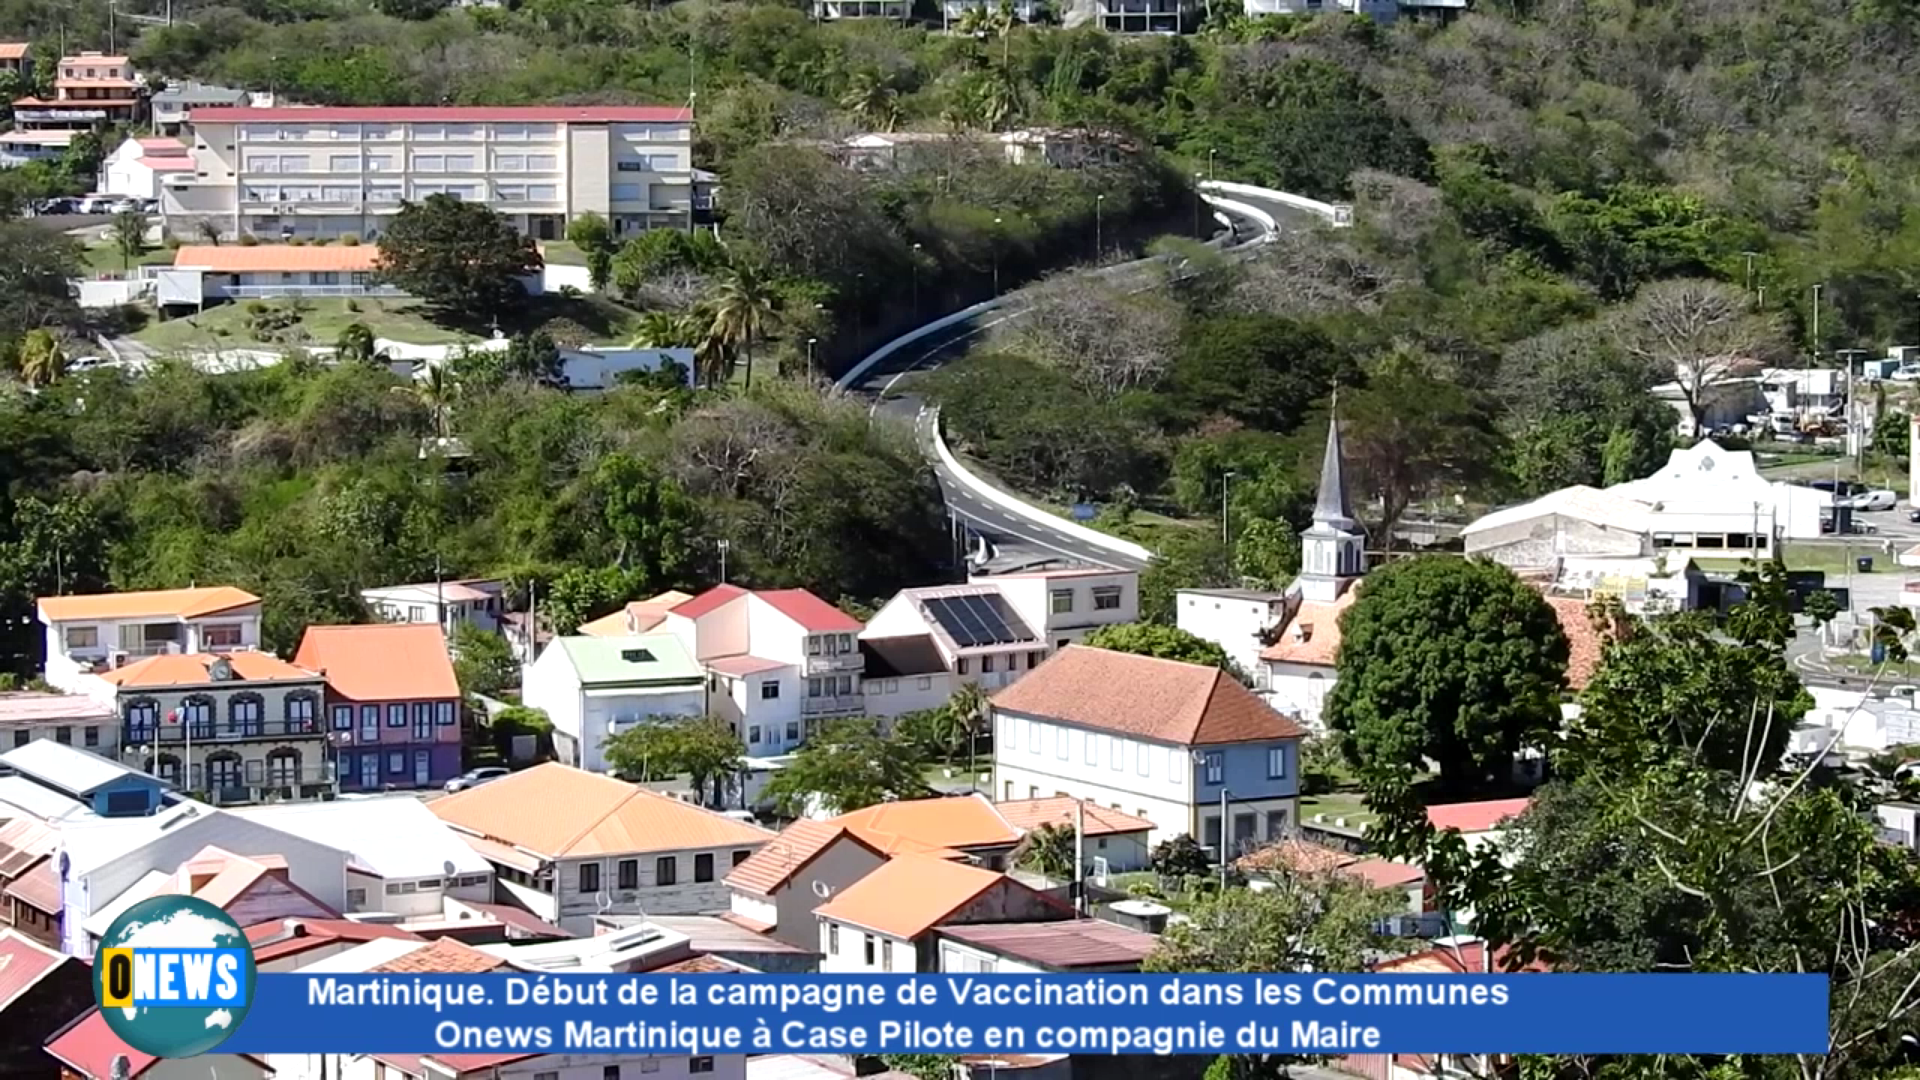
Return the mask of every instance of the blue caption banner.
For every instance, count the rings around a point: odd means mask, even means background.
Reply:
[[[528,975],[262,975],[245,1022],[221,1048],[222,1053],[630,1052],[639,1055],[817,1052],[990,1054],[1004,1052],[1104,1054],[1343,1053],[1824,1053],[1828,1047],[1828,981],[1825,975],[1127,975]]]

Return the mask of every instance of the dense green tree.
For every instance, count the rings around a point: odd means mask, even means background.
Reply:
[[[612,228],[604,216],[590,211],[575,217],[567,226],[567,238],[586,256],[591,286],[597,291],[605,289],[611,280],[615,255],[617,248]]]
[[[1187,329],[1171,374],[1172,404],[1197,420],[1221,415],[1260,430],[1286,433],[1301,424],[1313,402],[1323,397],[1335,383],[1358,375],[1348,353],[1311,325],[1276,316],[1220,316],[1194,321]]]
[[[1358,586],[1358,598],[1342,616],[1338,677],[1324,707],[1328,727],[1342,733],[1349,760],[1364,774],[1413,775],[1430,759],[1439,766],[1441,786],[1456,797],[1505,783],[1515,752],[1557,726],[1569,646],[1555,614],[1539,593],[1497,563],[1430,555],[1394,563],[1371,572]]]
[[[1380,503],[1379,542],[1390,547],[1392,531],[1413,501],[1497,477],[1503,443],[1486,402],[1467,388],[1434,372],[1420,357],[1396,349],[1377,366],[1365,386],[1340,396],[1339,407],[1345,457],[1361,488]]]
[[[113,242],[123,261],[123,269],[130,271],[132,262],[144,255],[147,249],[146,238],[148,223],[146,215],[138,210],[127,210],[115,215],[109,230]]]
[[[1178,880],[1205,873],[1212,864],[1213,855],[1188,834],[1181,833],[1157,843],[1149,853],[1149,863],[1155,873],[1164,879]]]
[[[485,631],[464,620],[456,623],[450,642],[454,658],[454,670],[462,692],[498,698],[503,694],[518,690],[521,684],[521,669],[507,641],[502,635]]]
[[[1233,672],[1239,677],[1236,666],[1221,646],[1178,627],[1155,623],[1129,623],[1101,626],[1089,633],[1081,642],[1087,646],[1220,668]]]
[[[616,610],[634,596],[633,579],[627,572],[616,566],[572,567],[554,578],[542,600],[542,612],[559,634],[572,634],[583,623]]]
[[[406,204],[379,235],[379,273],[384,279],[459,318],[479,322],[497,312],[524,306],[527,294],[519,279],[539,274],[543,265],[537,246],[503,217],[480,203],[467,202],[445,195],[432,195],[420,202]]]
[[[1341,874],[1274,874],[1272,887],[1261,891],[1234,888],[1202,900],[1188,913],[1188,920],[1170,925],[1152,954],[1143,962],[1142,970],[1159,973],[1237,973],[1269,971],[1364,972],[1374,953],[1386,943],[1378,926],[1401,906],[1400,897]]]
[[[1053,882],[1074,880],[1076,856],[1074,829],[1072,825],[1044,824],[1027,832],[1013,853],[1014,865],[1039,873]]]
[[[930,793],[920,771],[922,763],[904,743],[879,737],[871,717],[846,717],[831,722],[808,739],[790,763],[774,775],[764,792],[784,814],[797,816],[815,808],[834,814],[845,813],[890,800],[917,798]]]
[[[622,777],[635,780],[659,780],[688,774],[696,794],[712,805],[719,805],[732,778],[742,769],[745,748],[734,729],[725,721],[713,716],[651,716],[607,738],[602,749],[609,766]]]

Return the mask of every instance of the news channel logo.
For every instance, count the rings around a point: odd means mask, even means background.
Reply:
[[[254,959],[242,928],[224,912],[208,902],[188,896],[157,896],[134,904],[116,918],[99,944],[94,963],[96,999],[111,1029],[130,1047],[157,1058],[186,1058],[213,1051],[238,1028],[253,1000],[256,977]]]

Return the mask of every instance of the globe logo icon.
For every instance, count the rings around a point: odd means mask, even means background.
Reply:
[[[161,1058],[185,1058],[211,1052],[238,1029],[253,999],[257,972],[242,928],[220,908],[194,897],[166,895],[143,900],[119,914],[99,943],[94,964],[94,991],[102,1013],[112,1031],[129,1046],[141,1053]],[[241,989],[239,1004],[107,1004],[126,998],[133,984],[141,987],[133,993],[146,994],[154,980],[133,979],[129,965],[104,961],[111,949],[170,949],[238,949],[243,959],[234,977]],[[170,965],[167,978],[188,987],[194,979]]]

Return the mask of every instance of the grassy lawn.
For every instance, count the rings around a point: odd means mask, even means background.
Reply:
[[[89,278],[104,275],[123,276],[128,270],[117,247],[110,242],[101,244],[89,244],[82,248],[82,266]],[[151,265],[172,265],[175,253],[170,249],[163,246],[151,248],[132,261],[132,266]]]
[[[1851,654],[1829,658],[1825,661],[1834,667],[1842,668],[1866,676],[1880,675],[1883,684],[1912,680],[1920,680],[1920,661],[1911,660],[1899,664],[1889,663],[1882,665],[1873,664],[1870,656],[1861,654]]]
[[[376,337],[425,344],[450,343],[475,336],[441,326],[428,317],[421,302],[410,300],[359,298],[353,302],[360,310],[349,310],[347,298],[316,298],[307,301],[301,321],[310,344],[331,346],[347,326],[357,321],[366,324]],[[246,302],[215,305],[199,315],[152,323],[133,335],[135,339],[156,349],[266,348],[272,346],[256,341],[247,326],[249,316]]]
[[[356,322],[366,325],[376,337],[416,344],[446,344],[489,337],[491,328],[461,328],[436,321],[431,311],[418,300],[362,297],[358,298],[309,298],[302,301],[300,324],[307,344],[331,347],[345,328]],[[599,297],[568,298],[543,296],[525,312],[501,323],[503,333],[544,326],[562,343],[577,341],[623,344],[630,338],[636,313]],[[248,327],[247,301],[217,305],[198,315],[150,324],[133,334],[134,339],[158,350],[272,348],[276,345],[257,341]],[[287,300],[263,301],[284,308]]]
[[[1298,801],[1300,819],[1304,823],[1314,822],[1315,815],[1324,814],[1330,824],[1337,818],[1344,818],[1348,826],[1368,825],[1378,819],[1369,809],[1363,796],[1349,792],[1331,792],[1319,795],[1300,797]]]
[[[543,241],[538,244],[544,260],[551,265],[582,266],[588,265],[586,256],[578,247],[569,241]]]

